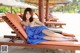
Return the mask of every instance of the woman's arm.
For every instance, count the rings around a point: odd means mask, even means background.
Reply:
[[[37,19],[34,19],[35,23],[39,24],[40,25],[45,25]]]

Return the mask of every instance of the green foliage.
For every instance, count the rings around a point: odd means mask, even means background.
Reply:
[[[5,6],[0,6],[0,13],[7,12],[9,11],[9,7]]]
[[[61,6],[57,7],[56,11],[61,11],[63,8],[63,12],[74,13],[76,13],[77,10],[80,10],[80,0],[73,0],[73,3],[68,5],[66,5],[62,8]]]
[[[10,12],[10,7],[6,6],[0,6],[0,13]],[[20,8],[12,7],[12,11],[13,13],[20,12]],[[23,8],[22,11],[23,13]]]
[[[55,11],[60,11],[61,13],[61,11],[69,13],[75,13],[77,11],[75,10],[80,10],[80,5],[76,4],[72,4],[70,5],[66,5],[62,8],[61,6],[58,6]],[[63,9],[63,10],[62,11],[62,9]]]
[[[20,12],[20,8],[17,8],[13,7],[12,10],[13,13]]]

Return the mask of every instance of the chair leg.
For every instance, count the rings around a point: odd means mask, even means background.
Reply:
[[[75,50],[71,50],[71,53],[75,53]]]
[[[62,25],[58,26],[61,28],[62,28]]]

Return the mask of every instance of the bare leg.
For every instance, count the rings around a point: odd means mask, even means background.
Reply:
[[[59,38],[71,39],[75,39],[75,37],[73,38],[74,37],[69,37],[56,33],[50,30],[46,30],[46,29],[42,31],[43,33],[50,37],[50,36],[56,38],[60,39]]]
[[[61,40],[65,41],[66,40],[69,41],[67,40],[71,41],[69,40],[73,41],[75,39],[71,39],[61,38],[55,38],[50,36],[46,36],[44,37],[43,38],[43,39],[48,40],[56,40],[61,41],[59,40],[63,41]]]
[[[71,37],[75,37],[75,35],[70,33],[66,33],[62,31],[58,30],[50,30],[56,33],[61,34],[65,36]]]
[[[48,36],[51,36],[57,38],[59,38],[66,37],[62,35],[54,32],[50,30],[48,30],[44,29],[46,30],[41,31]]]

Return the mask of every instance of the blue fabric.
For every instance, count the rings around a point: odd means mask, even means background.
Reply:
[[[26,32],[28,36],[27,41],[28,43],[33,44],[37,44],[44,41],[48,41],[46,40],[44,40],[43,37],[46,36],[43,32],[42,34],[42,30],[47,29],[49,29],[45,26],[33,26],[35,27],[26,26]]]

